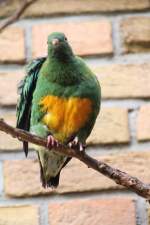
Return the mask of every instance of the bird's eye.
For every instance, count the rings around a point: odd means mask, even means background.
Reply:
[[[67,38],[65,36],[64,40],[67,41]]]

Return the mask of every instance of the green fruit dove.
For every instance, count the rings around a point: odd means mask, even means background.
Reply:
[[[34,146],[37,152],[41,170],[41,179],[43,187],[57,187],[59,183],[60,170],[68,163],[71,158],[54,151],[60,144],[65,144],[72,148],[77,148],[81,151],[84,150],[87,138],[91,133],[100,109],[101,94],[100,90],[100,86],[96,77],[81,58],[74,55],[72,49],[67,40],[66,36],[63,33],[55,32],[48,36],[48,57],[35,59],[27,66],[25,79],[19,85],[18,89],[20,96],[17,106],[17,128],[23,129],[47,139],[47,148],[44,149],[40,146]],[[23,147],[27,157],[28,152],[28,143],[23,141]]]

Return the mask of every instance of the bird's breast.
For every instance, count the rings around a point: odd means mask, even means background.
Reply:
[[[63,141],[79,131],[79,129],[83,127],[89,119],[90,115],[92,111],[92,103],[90,99],[86,98],[73,97],[67,98],[63,98],[56,96],[49,95],[44,97],[43,97],[41,101],[39,103],[41,107],[41,109],[44,113],[43,122],[48,127],[50,131],[52,131],[54,135],[58,140],[63,142]]]

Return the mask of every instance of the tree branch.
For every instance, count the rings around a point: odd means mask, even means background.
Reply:
[[[32,4],[38,0],[34,0],[28,1],[30,0],[24,0],[21,5],[19,9],[11,16],[5,20],[1,22],[0,27],[0,33],[7,27],[19,19],[20,19],[20,18],[27,8]]]
[[[139,179],[119,170],[120,169],[113,168],[111,167],[107,164],[101,161],[99,161],[89,156],[89,155],[82,151],[82,152],[67,147],[67,146],[62,145],[56,149],[56,152],[60,152],[68,156],[74,157],[78,159],[88,166],[89,167],[97,171],[111,179],[118,184],[123,186],[129,189],[148,200],[150,200],[150,185],[146,184],[145,184],[139,180]],[[17,138],[21,141],[27,141],[31,143],[46,147],[47,143],[47,140],[34,135],[26,131],[20,129],[14,128],[6,123],[5,123],[3,119],[0,119],[0,130],[11,135],[15,138]]]

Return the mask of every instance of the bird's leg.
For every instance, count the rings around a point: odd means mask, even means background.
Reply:
[[[73,139],[73,140],[68,143],[68,145],[71,149],[72,148],[76,149],[80,151],[84,151],[85,149],[85,145],[81,142],[79,140],[77,136]]]
[[[48,135],[47,140],[47,148],[52,149],[54,147],[59,147],[59,143],[52,135]]]

